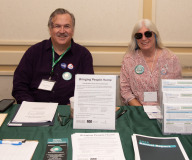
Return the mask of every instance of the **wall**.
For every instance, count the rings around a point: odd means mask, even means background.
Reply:
[[[68,9],[75,14],[76,20],[77,20],[74,37],[75,41],[87,47],[92,53],[94,61],[94,69],[96,74],[119,74],[122,58],[127,49],[133,27],[136,21],[141,18],[147,18],[152,20],[157,26],[159,28],[160,34],[165,45],[167,47],[179,56],[183,69],[183,76],[188,78],[192,76],[192,66],[191,62],[192,58],[191,31],[187,29],[192,26],[192,22],[188,19],[192,18],[191,4],[190,0],[164,0],[123,0],[119,1],[115,0],[98,1],[80,0],[82,1],[73,0],[69,1],[65,0],[59,0],[55,1],[49,0],[44,0],[40,1],[36,0],[28,2],[24,0],[17,0],[13,1],[9,0],[1,0],[0,13],[1,23],[0,40],[0,93],[0,99],[11,97],[12,77],[15,69],[26,49],[41,40],[49,38],[47,24],[48,18],[50,14],[55,8],[62,7]],[[181,20],[184,24],[179,23]]]

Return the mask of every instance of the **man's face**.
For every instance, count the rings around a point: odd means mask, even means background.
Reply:
[[[71,17],[69,14],[57,14],[52,20],[52,27],[49,28],[49,30],[51,38],[53,45],[57,45],[55,46],[61,45],[65,45],[66,47],[70,46],[72,37],[73,37],[74,32],[74,28]]]

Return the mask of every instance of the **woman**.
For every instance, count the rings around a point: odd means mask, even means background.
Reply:
[[[181,67],[178,58],[171,52],[162,45],[159,33],[156,27],[150,20],[146,19],[142,19],[136,24],[133,30],[131,40],[129,47],[128,53],[124,56],[121,69],[120,77],[120,81],[121,95],[123,99],[123,103],[127,105],[136,106],[140,106],[149,104],[153,105],[158,104],[158,94],[160,79],[177,79],[181,78]]]

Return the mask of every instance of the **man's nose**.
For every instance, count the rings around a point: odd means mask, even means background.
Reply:
[[[60,31],[62,33],[66,32],[65,31],[65,27],[63,26],[61,26]]]

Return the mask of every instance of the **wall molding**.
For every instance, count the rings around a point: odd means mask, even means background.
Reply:
[[[164,46],[169,47],[182,48],[187,48],[192,47],[192,42],[163,42]]]
[[[18,65],[18,64],[20,61],[25,51],[0,51],[0,65]]]
[[[113,52],[93,51],[92,53],[93,59],[93,63],[96,75],[97,74],[115,75],[119,75],[120,71],[120,68],[122,63],[123,57],[125,54],[125,52]],[[14,74],[14,70],[16,66],[17,66],[25,51],[0,51],[0,75],[6,75],[4,76],[12,75]],[[183,70],[182,73],[183,77],[187,77],[191,78],[192,76],[192,53],[176,52],[175,53],[179,59]]]
[[[94,41],[96,42],[84,41],[77,41],[74,39],[76,43],[80,44],[84,46],[91,47],[89,46],[100,47],[123,47],[128,46],[129,41],[128,43],[128,41],[122,42],[114,42],[116,43],[112,42],[108,41],[109,42],[101,42],[103,41],[98,42]],[[40,40],[16,40],[12,41],[14,40],[6,41],[0,40],[0,45],[9,46],[30,46],[40,42],[42,40],[38,41]]]
[[[93,52],[95,51],[91,52],[93,57],[93,62],[94,66],[121,66],[122,59],[125,53],[123,52],[102,52],[104,51],[97,52],[99,51],[95,52]],[[22,57],[25,52],[26,51],[0,51],[0,65],[18,65]]]
[[[99,67],[97,66],[106,67],[120,67],[123,59],[123,57],[125,54],[125,52],[110,52],[98,51],[94,51],[90,53],[92,53],[94,64],[94,66]],[[0,51],[0,66],[3,65],[18,65],[19,62],[25,52],[26,51]],[[179,52],[175,52],[175,53],[179,58],[181,62],[182,67],[188,67],[192,66],[192,53]]]
[[[97,42],[81,41],[74,41],[77,43],[82,45],[86,47],[128,47],[129,43],[128,41],[124,42],[115,42],[117,43],[111,42]],[[0,46],[31,46],[41,41],[36,40],[26,41],[24,41],[16,40],[14,41],[0,41]],[[192,49],[192,42],[165,42],[167,41],[163,42],[164,46],[168,48],[170,47],[181,48],[186,48],[191,47]]]

